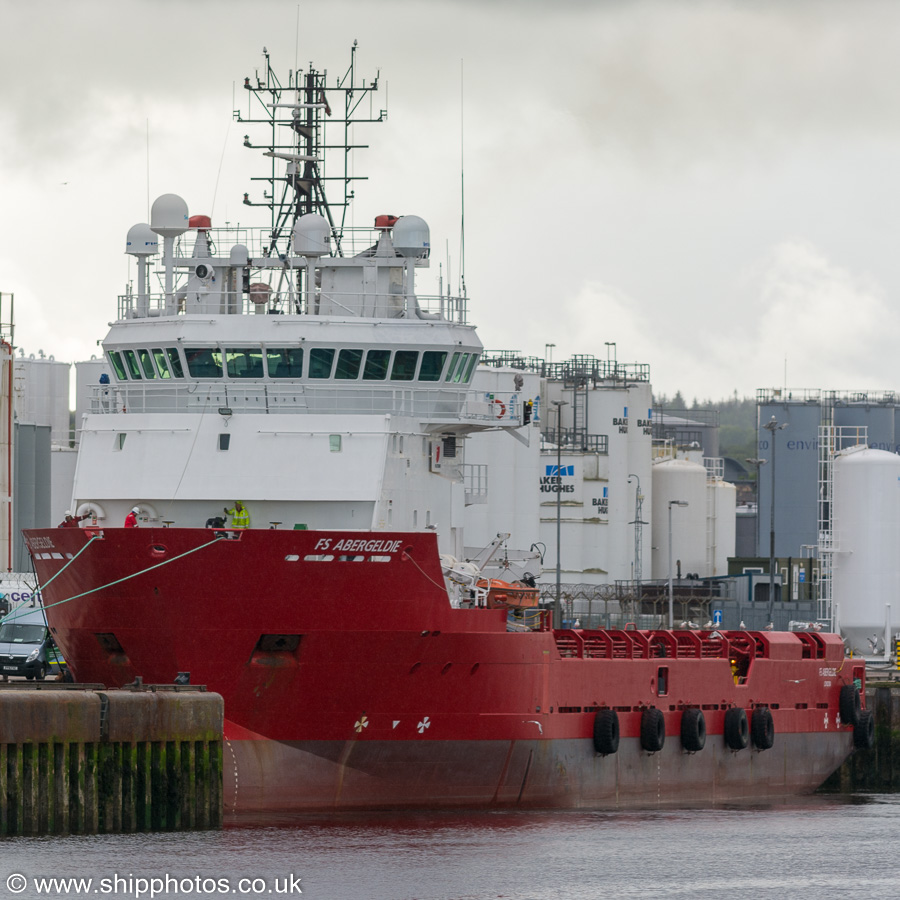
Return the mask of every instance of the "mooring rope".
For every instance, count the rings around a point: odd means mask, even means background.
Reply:
[[[139,571],[130,574],[111,582],[49,604],[41,604],[46,609],[81,598],[135,578],[206,548],[227,538],[217,537],[210,541],[189,550]],[[67,564],[48,581],[46,585],[40,586],[41,591],[57,577],[99,536],[94,535],[83,547]],[[10,614],[1,621],[5,622],[9,617],[14,617],[14,612]]]

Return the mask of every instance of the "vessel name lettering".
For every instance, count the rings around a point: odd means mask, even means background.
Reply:
[[[30,549],[37,550],[41,549],[44,550],[50,550],[54,549],[54,545],[51,539],[46,537],[34,537],[30,538],[25,538]]]
[[[400,548],[402,541],[345,539],[340,540],[332,546],[332,539],[319,539],[316,544],[315,550],[324,550],[352,552],[394,553]]]
[[[823,667],[819,669],[819,673],[820,677],[832,677],[832,678],[837,676],[837,668]]]

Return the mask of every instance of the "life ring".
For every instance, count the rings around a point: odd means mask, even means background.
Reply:
[[[706,729],[705,718],[701,709],[695,708],[684,709],[681,722],[681,742],[685,751],[692,752],[698,752],[704,748],[706,739]]]
[[[775,733],[773,717],[768,707],[759,707],[753,710],[751,721],[751,737],[753,745],[759,750],[763,751],[771,748],[774,743]]]
[[[505,415],[506,411],[506,407],[504,403],[500,400],[494,399],[491,403],[498,405],[500,411],[496,415],[496,419],[502,419]]]
[[[732,750],[737,751],[747,748],[749,741],[749,725],[745,710],[741,708],[731,708],[726,711],[724,723],[724,737],[726,745]]]
[[[640,741],[642,749],[649,752],[657,752],[663,748],[665,741],[665,723],[662,711],[655,707],[649,707],[642,712]]]
[[[593,739],[595,751],[602,755],[608,755],[615,754],[618,750],[620,734],[618,715],[614,709],[599,709],[596,714],[594,724]]]
[[[875,740],[875,725],[873,713],[869,710],[861,710],[859,719],[854,728],[854,746],[858,749],[873,749]]]
[[[861,700],[859,690],[853,682],[842,685],[840,692],[839,709],[842,723],[855,726],[858,723],[861,710]]]

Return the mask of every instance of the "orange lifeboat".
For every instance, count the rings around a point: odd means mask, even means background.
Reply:
[[[477,587],[487,591],[487,608],[536,608],[539,604],[540,597],[539,590],[535,587],[529,587],[520,583],[511,583],[497,579],[482,579],[477,582]]]

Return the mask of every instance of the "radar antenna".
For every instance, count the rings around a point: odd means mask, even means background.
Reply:
[[[352,144],[352,125],[386,121],[387,109],[374,110],[373,95],[379,88],[380,71],[372,82],[357,81],[355,60],[357,44],[354,40],[349,65],[344,75],[328,85],[326,70],[316,70],[311,63],[305,73],[298,69],[288,72],[287,84],[283,85],[272,68],[269,52],[264,48],[264,70],[244,79],[244,88],[248,95],[248,111],[234,110],[234,118],[239,123],[268,127],[267,143],[252,143],[250,134],[244,135],[244,146],[261,151],[271,160],[269,174],[250,178],[268,184],[260,201],[244,193],[244,205],[267,207],[271,212],[271,230],[266,253],[270,256],[288,255],[292,225],[302,215],[316,213],[325,217],[329,224],[337,254],[343,256],[342,241],[349,206],[354,196],[353,183],[364,178],[352,174],[351,157],[353,150],[368,148],[366,144]],[[343,161],[337,163],[336,174],[330,174],[326,164],[327,151],[340,151]],[[335,130],[339,134],[336,140],[330,136]]]

